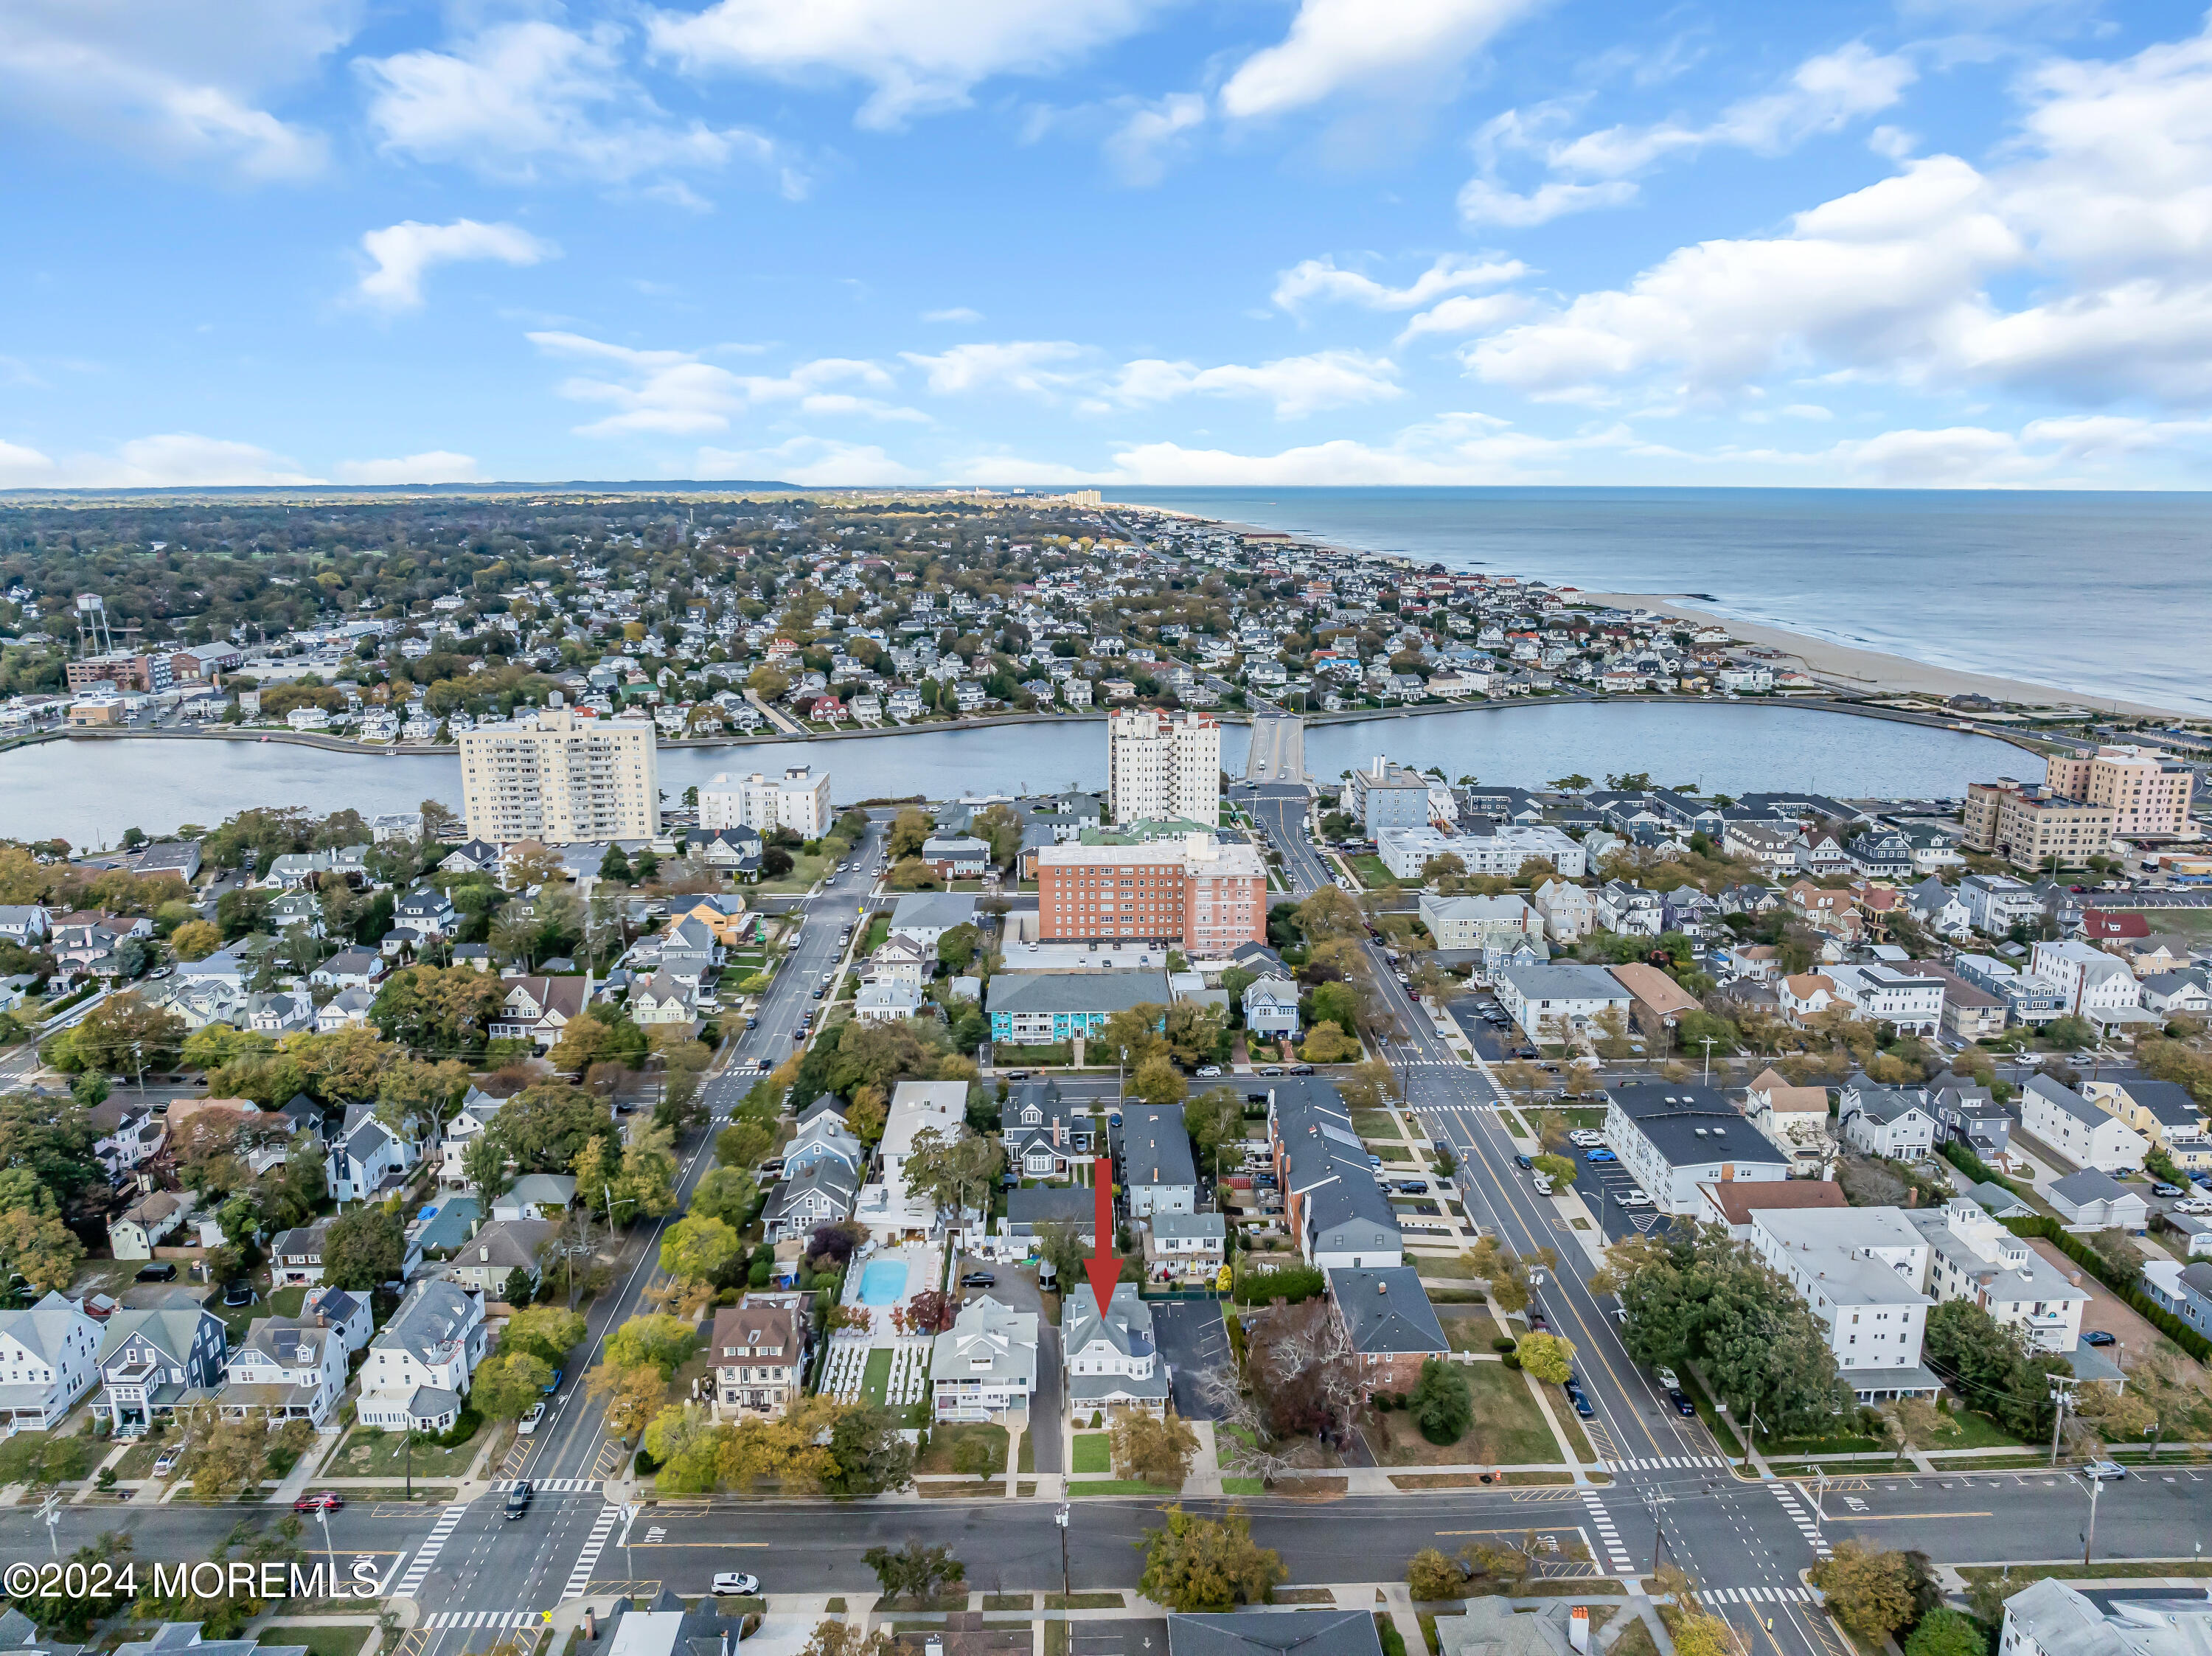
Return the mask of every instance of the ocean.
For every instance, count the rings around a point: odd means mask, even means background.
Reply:
[[[1686,488],[1133,488],[1115,489],[1113,497],[1441,563],[1608,591],[1687,594],[1714,612],[1950,669],[2054,684],[2087,699],[2112,698],[2212,716],[2212,686],[2203,667],[2207,622],[2212,621],[2212,494]]]

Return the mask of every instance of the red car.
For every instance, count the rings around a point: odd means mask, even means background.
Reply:
[[[304,1495],[295,1499],[293,1508],[295,1513],[307,1513],[320,1511],[337,1511],[345,1505],[343,1496],[336,1492],[325,1491]]]

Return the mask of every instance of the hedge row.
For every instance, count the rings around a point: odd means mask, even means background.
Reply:
[[[1955,1167],[1978,1182],[1993,1183],[2017,1196],[2023,1194],[2017,1184],[1996,1172],[1964,1144],[1950,1140],[1940,1147],[1940,1153]]]
[[[2141,1290],[2115,1278],[2111,1264],[2101,1254],[2065,1230],[2057,1219],[2040,1216],[2009,1219],[2002,1222],[2014,1235],[2044,1238],[2054,1241],[2059,1248],[2197,1361],[2212,1360],[2212,1342],[2149,1299]]]
[[[1241,1273],[1234,1283],[1234,1295],[1240,1303],[1261,1306],[1279,1300],[1296,1303],[1326,1293],[1326,1279],[1318,1266],[1292,1265],[1264,1270],[1249,1270]]]

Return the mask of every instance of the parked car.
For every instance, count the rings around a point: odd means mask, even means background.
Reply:
[[[1589,1398],[1578,1385],[1571,1381],[1565,1388],[1567,1396],[1577,1416],[1586,1419],[1594,1417],[1595,1411]]]
[[[178,1265],[173,1261],[156,1261],[142,1267],[135,1274],[135,1280],[141,1283],[163,1283],[174,1281],[178,1275]]]
[[[1684,1391],[1678,1387],[1669,1389],[1667,1395],[1669,1402],[1679,1415],[1686,1417],[1695,1416],[1695,1406]]]
[[[1618,1158],[1612,1150],[1601,1147],[1584,1149],[1584,1161],[1592,1163],[1607,1163],[1617,1162]]]
[[[1212,1078],[1219,1077],[1223,1072],[1220,1065],[1209,1064],[1200,1066],[1194,1072],[1198,1078]]]
[[[338,1511],[345,1505],[343,1496],[333,1491],[323,1491],[302,1495],[293,1502],[293,1510],[296,1513],[306,1513],[321,1511]]]
[[[758,1577],[748,1573],[730,1571],[716,1573],[712,1579],[711,1592],[715,1596],[751,1596],[759,1593],[761,1586]]]
[[[1639,1188],[1632,1188],[1616,1194],[1616,1201],[1621,1207],[1638,1209],[1654,1206],[1653,1198]]]
[[[1294,1077],[1304,1076],[1311,1076],[1316,1073],[1314,1065],[1304,1063],[1297,1063],[1288,1067],[1288,1074]]]
[[[157,1458],[152,1469],[154,1477],[165,1477],[175,1469],[185,1452],[185,1444],[178,1443],[167,1447]]]
[[[1533,1161],[1531,1157],[1524,1154],[1516,1153],[1513,1158],[1515,1165],[1519,1168],[1525,1171],[1533,1169]]]
[[[1680,1389],[1680,1377],[1668,1367],[1660,1365],[1654,1368],[1654,1376],[1662,1389],[1669,1391]]]
[[[518,1435],[533,1435],[546,1415],[548,1404],[541,1399],[533,1404],[528,1411],[517,1422]]]
[[[1261,1077],[1280,1077],[1285,1072],[1281,1065],[1261,1066],[1258,1072]]]
[[[2088,1330],[2084,1331],[2081,1337],[2083,1343],[2096,1347],[2110,1346],[2117,1344],[2117,1337],[2109,1331],[2101,1330]]]
[[[970,1271],[961,1277],[961,1285],[964,1288],[988,1288],[995,1286],[996,1280],[994,1273],[988,1271]]]
[[[550,1396],[556,1392],[564,1377],[564,1370],[559,1368],[554,1368],[551,1372],[550,1378],[542,1389],[544,1395]]]
[[[2128,1475],[2126,1469],[2111,1459],[2100,1459],[2087,1464],[2081,1469],[2084,1477],[2097,1482],[2124,1480]]]
[[[2162,1181],[2153,1184],[2153,1195],[2161,1198],[2178,1198],[2185,1195],[2181,1186]]]

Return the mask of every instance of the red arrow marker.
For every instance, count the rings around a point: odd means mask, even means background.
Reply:
[[[1084,1261],[1086,1276],[1093,1290],[1096,1305],[1102,1316],[1109,1305],[1114,1289],[1121,1276],[1121,1262],[1111,1250],[1115,1234],[1111,1157],[1101,1155],[1094,1160],[1095,1206],[1095,1239],[1093,1256]]]

